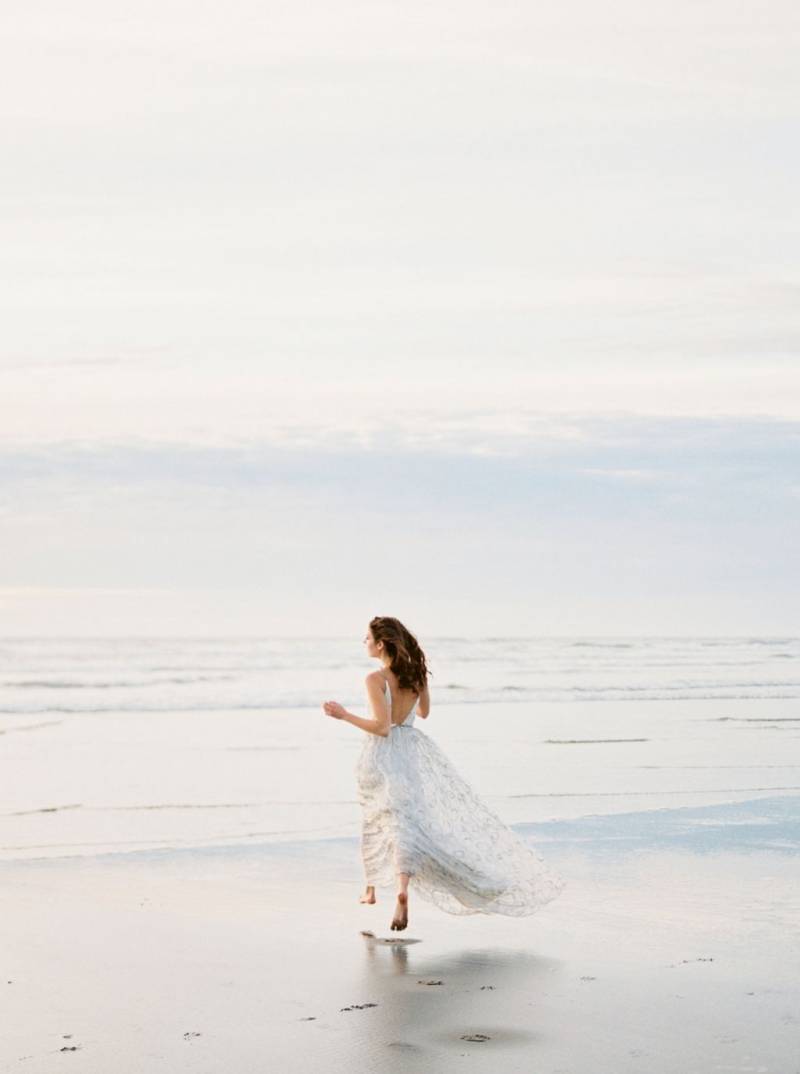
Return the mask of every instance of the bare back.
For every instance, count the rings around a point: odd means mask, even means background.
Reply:
[[[385,668],[384,675],[389,692],[391,713],[391,724],[396,725],[403,724],[413,712],[420,696],[412,689],[399,689],[396,676],[392,672]],[[399,714],[404,711],[404,716]]]

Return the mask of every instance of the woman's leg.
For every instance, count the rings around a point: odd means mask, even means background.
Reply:
[[[375,882],[370,878],[368,864],[368,855],[367,850],[369,842],[369,828],[366,811],[362,809],[361,844],[361,853],[365,879],[365,892],[359,899],[359,903],[367,903],[372,904],[376,902],[375,889]]]
[[[408,887],[410,874],[406,872],[397,872],[397,883],[398,887],[397,904],[391,926],[391,929],[400,931],[406,929],[408,922]]]

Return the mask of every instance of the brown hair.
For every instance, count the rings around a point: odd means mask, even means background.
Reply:
[[[376,642],[382,641],[391,659],[390,667],[398,679],[398,684],[401,689],[412,689],[419,693],[427,685],[428,671],[424,654],[413,634],[396,618],[375,616],[370,622],[369,626]]]

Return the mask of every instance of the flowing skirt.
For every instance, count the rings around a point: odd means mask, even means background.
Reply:
[[[368,734],[356,766],[358,796],[362,809],[362,856],[367,885],[394,884],[396,872],[404,872],[413,877],[411,889],[444,911],[453,914],[487,913],[517,916],[530,915],[557,897],[566,885],[566,880],[547,866],[482,800],[432,738],[412,725],[393,727],[388,737]]]

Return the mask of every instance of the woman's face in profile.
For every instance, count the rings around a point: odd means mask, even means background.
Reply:
[[[367,655],[373,657],[379,655],[375,641],[370,628],[368,627],[364,640],[364,644],[366,649]]]

